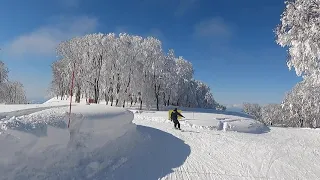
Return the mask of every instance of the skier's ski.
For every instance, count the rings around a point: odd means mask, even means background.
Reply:
[[[183,131],[182,129],[174,128],[172,129]]]

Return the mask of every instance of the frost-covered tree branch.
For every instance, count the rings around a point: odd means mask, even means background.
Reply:
[[[296,74],[303,77],[303,81],[297,84],[291,91],[287,93],[281,105],[281,112],[282,116],[276,119],[281,119],[283,123],[288,126],[301,127],[319,127],[318,116],[319,118],[320,88],[320,27],[319,21],[320,13],[320,0],[289,0],[285,2],[286,6],[280,20],[280,23],[275,30],[276,36],[276,41],[280,46],[288,48],[288,55],[287,64],[289,69],[294,68],[296,72]]]
[[[175,57],[173,49],[166,53],[163,51],[161,41],[153,37],[144,38],[140,36],[136,36],[123,33],[116,35],[114,33],[104,34],[99,33],[86,35],[82,37],[77,37],[65,42],[61,42],[57,48],[58,60],[52,64],[53,78],[51,89],[59,96],[66,95],[70,86],[72,70],[76,71],[75,84],[77,91],[77,102],[79,102],[80,95],[93,99],[97,103],[102,99],[115,105],[124,107],[128,104],[133,105],[139,102],[141,109],[144,105],[148,108],[155,107],[159,110],[163,106],[175,105],[189,107],[217,108],[219,105],[214,99],[209,86],[199,81],[193,79],[193,65],[182,57]],[[76,69],[72,68],[71,64],[76,64]]]
[[[263,122],[262,119],[262,115],[261,106],[258,104],[244,103],[243,106],[243,111],[254,118],[255,119]]]
[[[286,7],[282,15],[280,20],[281,22],[275,30],[276,36],[276,41],[280,46],[288,48],[288,59],[287,64],[290,69],[293,67],[299,76],[308,76],[315,77],[315,79],[312,79],[317,81],[320,74],[320,43],[319,45],[320,37],[320,27],[319,23],[320,5],[320,0],[297,0],[293,1],[291,0],[286,2]]]

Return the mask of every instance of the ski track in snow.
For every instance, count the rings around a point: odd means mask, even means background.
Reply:
[[[181,122],[181,127],[185,132],[173,129],[173,124],[164,117],[157,117],[156,113],[151,116],[143,113],[135,115],[134,123],[158,129],[171,134],[179,138],[191,147],[191,153],[187,158],[184,164],[178,168],[172,170],[175,171],[161,179],[167,180],[186,179],[188,180],[199,179],[239,180],[250,179],[254,180],[259,179],[309,179],[311,180],[320,179],[320,167],[319,163],[320,157],[320,146],[319,131],[288,128],[272,128],[271,133],[256,134],[216,131],[193,126]],[[167,152],[175,150],[169,147],[165,147]]]

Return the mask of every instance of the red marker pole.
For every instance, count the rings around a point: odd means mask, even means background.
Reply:
[[[72,80],[70,90],[70,101],[69,114],[68,129],[70,127],[71,115],[71,109],[72,99],[73,93],[74,79],[75,64],[74,62],[74,64],[72,76]]]

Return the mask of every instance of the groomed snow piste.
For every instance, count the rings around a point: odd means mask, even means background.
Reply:
[[[67,101],[60,102],[51,100],[52,103],[22,108],[12,108],[6,111],[2,110],[0,142],[0,179],[121,179],[137,179],[141,180],[158,179],[171,179],[175,180],[186,179],[194,180],[201,179],[235,180],[252,179],[306,179],[311,180],[320,179],[320,151],[320,131],[308,129],[280,128],[268,128],[247,117],[230,113],[198,111],[193,112],[187,109],[182,112],[186,118],[181,120],[183,131],[175,130],[172,123],[168,119],[168,111],[136,111],[133,107],[130,111],[120,108],[115,108],[104,105],[93,105],[75,104],[72,108],[71,127],[67,130],[68,112]],[[217,131],[215,127],[219,121],[228,122],[228,131]]]

